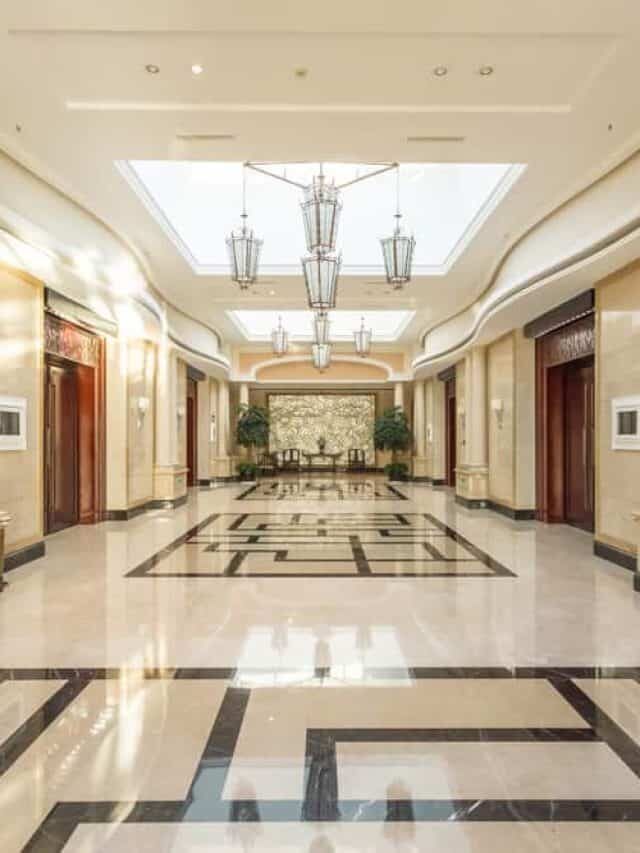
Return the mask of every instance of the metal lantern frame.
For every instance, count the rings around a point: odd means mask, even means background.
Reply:
[[[313,178],[312,184],[305,187],[304,192],[304,200],[300,205],[303,217],[307,249],[311,253],[332,253],[335,249],[338,227],[342,205],[340,198],[340,191],[333,183],[328,184],[321,169],[319,176]]]
[[[387,281],[395,289],[399,289],[411,280],[413,257],[416,242],[414,236],[408,236],[402,233],[401,222],[402,215],[400,211],[400,176],[398,167],[396,174],[396,212],[394,216],[396,223],[392,236],[380,239]]]
[[[330,321],[328,313],[315,313],[313,320],[313,342],[317,344],[330,344]]]
[[[331,344],[318,344],[314,343],[311,348],[313,364],[321,373],[330,366],[331,360]]]
[[[246,166],[243,166],[242,199],[242,205],[241,224],[239,229],[232,231],[226,242],[231,268],[231,279],[240,285],[241,290],[245,290],[256,281],[258,274],[259,257],[263,244],[263,240],[256,237],[253,230],[247,226],[246,197]]]
[[[277,356],[282,356],[286,354],[288,350],[289,338],[288,332],[284,328],[282,324],[282,318],[278,317],[278,327],[272,331],[271,335],[273,352]]]
[[[341,263],[341,256],[330,255],[317,253],[301,259],[307,294],[308,304],[311,309],[318,312],[325,313],[335,307],[336,302],[338,277]]]
[[[361,326],[359,330],[354,331],[354,340],[356,353],[363,358],[368,356],[370,352],[371,347],[372,329],[365,329],[365,321],[363,316],[361,319]]]

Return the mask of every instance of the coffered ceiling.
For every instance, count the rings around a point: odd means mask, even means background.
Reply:
[[[640,9],[630,2],[475,2],[436,5],[406,0],[315,4],[248,1],[240,5],[203,2],[14,2],[7,0],[0,6],[0,145],[82,203],[133,243],[146,256],[158,288],[175,303],[213,325],[235,342],[243,336],[225,312],[235,309],[304,309],[304,284],[293,265],[300,236],[292,233],[298,200],[291,198],[291,216],[265,196],[258,206],[279,227],[278,258],[253,291],[242,295],[220,267],[225,228],[237,222],[237,199],[212,181],[193,202],[203,207],[198,246],[205,263],[200,275],[116,164],[123,161],[174,161],[179,186],[179,163],[201,162],[210,172],[245,160],[320,161],[350,164],[396,160],[414,169],[435,164],[522,164],[526,168],[445,269],[428,269],[431,258],[442,267],[441,228],[416,225],[424,267],[402,293],[387,288],[375,258],[378,233],[391,205],[387,190],[369,194],[364,210],[376,206],[371,216],[358,216],[345,192],[345,218],[373,232],[368,256],[356,244],[344,250],[363,260],[362,269],[342,278],[338,306],[344,310],[403,309],[416,311],[401,340],[415,342],[418,332],[469,303],[480,292],[505,249],[530,225],[637,145],[640,117],[637,81],[640,68]],[[450,190],[441,202],[426,178],[415,200],[412,216],[452,218]],[[2,202],[37,221],[38,211],[20,210],[21,200],[1,198]]]

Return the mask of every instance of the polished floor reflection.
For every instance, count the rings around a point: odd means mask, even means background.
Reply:
[[[0,851],[275,851],[438,850],[469,853],[496,851],[636,851],[640,832],[640,608],[629,573],[590,555],[591,539],[580,531],[511,521],[492,513],[459,509],[446,491],[405,483],[389,494],[382,479],[265,482],[247,496],[246,484],[194,491],[186,508],[150,513],[133,521],[67,530],[48,539],[48,557],[8,574],[9,586],[0,598],[0,815]]]

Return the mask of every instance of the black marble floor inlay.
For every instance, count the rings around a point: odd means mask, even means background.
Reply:
[[[373,480],[353,481],[342,479],[314,479],[302,474],[295,480],[271,480],[253,485],[239,495],[235,500],[258,501],[270,500],[341,501],[347,500],[360,501],[398,500],[405,501],[409,499],[396,487],[387,483],[381,483]]]
[[[28,853],[60,853],[76,827],[83,823],[135,823],[311,821],[640,821],[640,800],[528,799],[426,800],[398,797],[375,800],[340,798],[336,748],[338,743],[510,743],[597,742],[607,745],[640,780],[640,746],[573,682],[572,678],[628,678],[640,681],[640,667],[496,668],[487,668],[383,670],[385,678],[434,679],[433,689],[437,691],[437,679],[533,678],[546,680],[586,723],[584,728],[460,728],[306,729],[304,781],[299,800],[223,799],[224,787],[253,690],[242,682],[251,679],[252,670],[171,668],[134,671],[146,678],[230,678],[229,683],[184,800],[167,801],[57,802],[24,848]],[[6,768],[29,748],[50,723],[66,710],[93,678],[130,678],[134,670],[112,668],[72,670],[0,669],[0,680],[69,678],[66,684],[0,747],[0,766]],[[311,680],[331,677],[331,670],[306,673]],[[362,686],[367,687],[367,677],[363,674]]]
[[[221,513],[212,515],[128,572],[129,578],[299,578],[455,578],[515,578],[515,573],[446,524],[429,513],[325,513],[290,513]],[[198,549],[200,558],[195,568],[187,550]],[[174,566],[162,566],[170,556]],[[260,565],[251,567],[259,554]],[[218,564],[212,569],[214,558]]]

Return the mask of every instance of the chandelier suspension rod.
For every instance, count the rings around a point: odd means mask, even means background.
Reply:
[[[280,165],[277,161],[255,163],[257,162],[245,161],[244,166],[257,172],[276,179],[303,190],[306,189],[307,184],[300,183],[285,176],[271,171],[265,167],[271,165]],[[340,184],[335,185],[336,190],[341,190],[352,185],[377,176],[393,169],[399,169],[399,162],[382,164],[363,164],[367,165],[381,166],[371,172],[358,176],[353,179]],[[296,161],[296,164],[303,165],[307,165],[309,161]],[[323,164],[320,162],[320,175],[323,176]]]
[[[374,171],[357,177],[351,180],[335,186],[339,189],[342,189],[373,177],[377,176],[393,169],[399,169],[399,164],[395,161],[394,163],[382,166],[382,167]]]
[[[282,175],[280,175],[253,163],[248,161],[243,165],[248,168],[272,178],[276,179],[303,190],[306,188],[306,185],[293,180]]]

